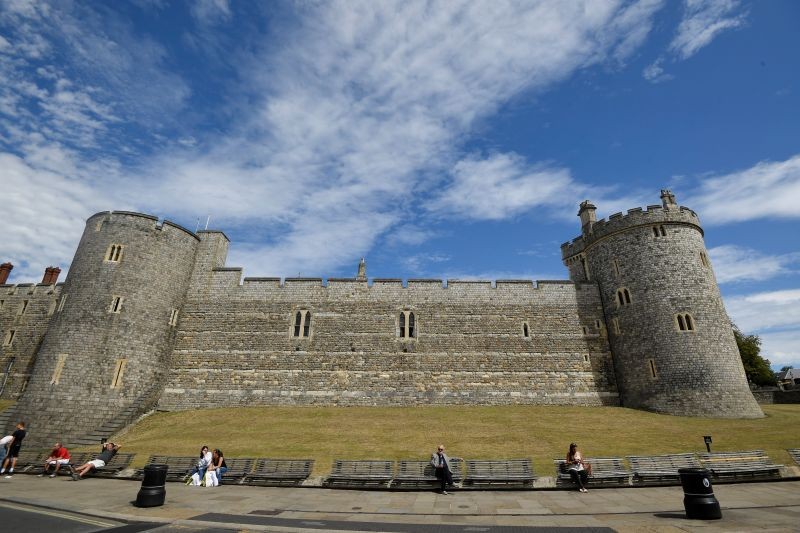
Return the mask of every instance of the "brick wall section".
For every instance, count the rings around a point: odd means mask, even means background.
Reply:
[[[445,288],[440,280],[410,280],[405,288],[400,280],[373,281],[329,280],[326,286],[315,280],[263,278],[241,280],[241,269],[216,267],[208,278],[196,272],[183,314],[171,374],[158,408],[173,409],[234,405],[316,404],[333,405],[409,405],[433,403],[490,404],[526,403],[541,404],[619,405],[608,342],[594,324],[602,319],[602,308],[596,284],[551,283],[511,282],[449,282]],[[292,338],[292,318],[299,308],[311,311],[312,329],[309,339]],[[403,309],[415,312],[418,334],[411,342],[398,337],[399,315]],[[198,257],[209,257],[204,247],[218,247],[220,236],[203,235]],[[523,338],[524,321],[530,325],[530,339]]]
[[[649,206],[647,211],[631,210],[627,216],[615,215],[594,227],[594,232],[561,247],[566,263],[573,263],[580,254],[587,259],[591,278],[598,283],[604,304],[621,398],[624,406],[678,415],[745,418],[764,416],[747,385],[745,374],[731,328],[712,269],[702,263],[700,253],[706,252],[702,232],[695,212],[681,207]],[[695,332],[679,332],[675,317],[675,313],[688,313],[694,318]],[[632,302],[627,306],[618,306],[615,292],[622,287],[629,289]],[[665,227],[666,236],[654,236],[653,226]],[[621,334],[616,334],[611,324],[615,317],[619,322]],[[651,358],[655,364],[657,377],[652,377],[649,364]],[[618,277],[611,263],[617,258],[620,272]]]
[[[132,213],[97,213],[89,219],[62,290],[66,300],[62,311],[56,312],[42,344],[31,380],[17,407],[18,414],[28,421],[32,443],[46,444],[57,438],[69,442],[72,438],[84,435],[118,416],[127,407],[138,401],[154,387],[161,387],[168,367],[176,330],[169,325],[171,310],[182,306],[194,262],[198,239],[191,233],[169,222],[159,225],[154,217]],[[124,249],[120,263],[104,261],[110,244],[122,244]],[[127,359],[120,388],[112,388],[117,359]],[[66,354],[67,358],[58,384],[50,384],[59,354]],[[120,313],[109,313],[113,294],[124,297]]]
[[[0,385],[5,379],[5,387],[0,398],[7,399],[15,399],[19,397],[31,375],[38,350],[44,337],[62,288],[62,284],[54,285],[30,284],[20,284],[18,285],[0,285],[0,349]],[[11,346],[3,346],[7,331],[15,329],[15,337]],[[29,302],[24,314],[19,314],[24,300]],[[6,372],[11,361],[13,363],[6,378]]]

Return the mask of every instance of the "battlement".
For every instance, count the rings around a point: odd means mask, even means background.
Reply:
[[[200,240],[197,234],[186,228],[176,223],[169,220],[160,221],[158,217],[138,212],[122,211],[103,211],[95,214],[87,219],[87,225],[90,221],[101,222],[97,218],[103,218],[103,222],[108,221],[113,223],[115,219],[122,218],[133,220],[135,226],[139,226],[145,229],[151,229],[161,231],[169,231],[175,229],[192,237],[198,241]]]
[[[666,208],[661,205],[648,205],[644,209],[640,207],[629,209],[626,214],[620,212],[610,215],[607,220],[603,219],[593,223],[587,233],[561,245],[562,260],[583,252],[594,243],[613,234],[635,227],[658,224],[688,224],[693,226],[702,234],[704,234],[697,215],[692,209],[681,206],[676,206],[672,208]]]
[[[318,297],[328,294],[332,296],[355,290],[376,296],[405,291],[447,295],[468,294],[480,297],[484,295],[488,298],[499,293],[514,294],[530,298],[546,293],[561,291],[567,288],[572,291],[585,285],[593,291],[596,287],[594,282],[574,282],[569,280],[490,280],[428,279],[375,278],[370,280],[353,278],[320,278],[298,277],[281,278],[277,277],[242,277],[242,268],[238,267],[213,268],[211,275],[211,285],[219,297],[233,297],[257,294],[267,298],[280,298],[290,294],[306,294],[310,297]]]
[[[30,283],[8,284],[0,284],[0,295],[51,295],[61,289],[65,283],[61,282],[54,284]]]

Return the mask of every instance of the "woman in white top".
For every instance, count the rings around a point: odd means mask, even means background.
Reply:
[[[207,446],[202,446],[200,451],[198,463],[193,467],[185,484],[191,484],[197,486],[199,486],[204,478],[206,471],[212,460],[212,454]]]
[[[565,460],[567,468],[574,483],[578,485],[580,492],[584,493],[589,492],[585,487],[591,468],[589,464],[584,462],[582,455],[578,450],[576,443],[571,443]]]

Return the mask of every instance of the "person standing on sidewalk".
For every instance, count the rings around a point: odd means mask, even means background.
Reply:
[[[434,468],[436,477],[440,480],[441,485],[440,492],[445,495],[447,495],[446,486],[453,487],[453,480],[451,471],[449,466],[450,460],[444,451],[444,445],[440,444],[436,452],[433,453],[431,457],[431,464]]]
[[[5,477],[10,479],[13,474],[21,447],[22,442],[26,435],[25,426],[24,421],[20,421],[16,426],[16,430],[12,434],[12,440],[7,444],[8,448],[8,453],[0,468],[0,475],[6,474]]]

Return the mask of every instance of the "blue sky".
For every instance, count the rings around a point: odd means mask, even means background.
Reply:
[[[245,276],[353,276],[360,256],[367,256],[369,277],[566,279],[558,245],[578,235],[577,204],[591,198],[601,216],[657,202],[660,188],[671,187],[681,204],[697,210],[706,230],[706,241],[729,314],[742,330],[762,336],[764,354],[777,366],[800,363],[800,253],[797,234],[800,201],[800,4],[793,1],[748,2],[735,0],[535,2],[474,1],[408,2],[232,2],[226,1],[39,2],[0,0],[0,192],[4,213],[0,260],[15,263],[11,282],[39,281],[46,265],[67,269],[88,215],[112,209],[148,212],[195,229],[199,221],[232,237],[228,265],[245,267]]]

